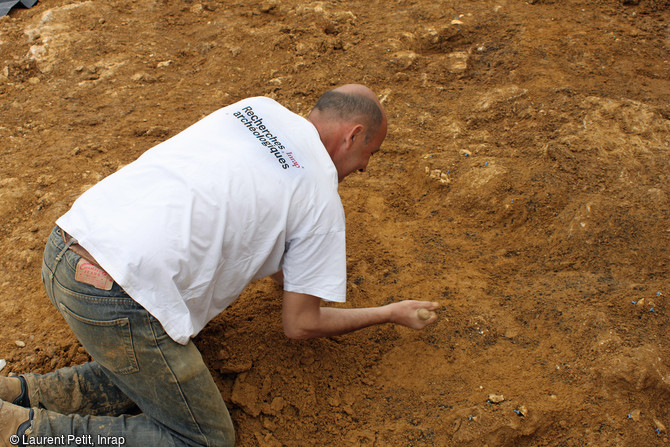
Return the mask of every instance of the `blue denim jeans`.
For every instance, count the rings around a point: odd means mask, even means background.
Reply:
[[[29,444],[38,445],[56,437],[78,437],[70,445],[98,445],[98,441],[121,441],[126,446],[148,447],[155,446],[234,446],[234,429],[223,399],[200,353],[191,340],[186,346],[174,342],[166,333],[158,321],[114,283],[108,292],[75,280],[75,269],[80,256],[68,249],[56,226],[45,247],[42,275],[48,296],[94,361],[82,365],[64,368],[44,375],[25,374],[31,405],[35,410],[32,426],[26,433]]]

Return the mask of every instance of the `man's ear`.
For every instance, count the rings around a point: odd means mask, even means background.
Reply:
[[[354,124],[349,130],[346,135],[345,146],[346,151],[348,152],[354,144],[356,139],[364,138],[364,126],[361,124]]]

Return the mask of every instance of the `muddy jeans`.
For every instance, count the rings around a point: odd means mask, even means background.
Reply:
[[[52,233],[45,249],[42,276],[49,297],[94,361],[78,366],[65,368],[44,375],[24,374],[30,396],[30,404],[35,410],[32,426],[26,433],[26,444],[37,445],[65,439],[65,445],[84,445],[88,446],[123,443],[127,446],[232,446],[234,442],[233,425],[222,397],[198,350],[192,342],[182,345],[175,342],[166,334],[159,322],[131,298],[114,282],[110,291],[98,289],[75,280],[75,269],[80,256],[69,250],[56,228]]]

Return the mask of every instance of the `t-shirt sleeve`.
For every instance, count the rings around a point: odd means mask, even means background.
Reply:
[[[321,234],[314,234],[298,239],[290,240],[284,256],[283,266],[284,280],[284,290],[297,293],[311,294],[327,301],[342,302],[346,301],[346,249],[345,230]]]

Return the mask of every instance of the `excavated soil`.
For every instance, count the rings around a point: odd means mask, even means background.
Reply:
[[[352,175],[339,186],[348,224],[348,306],[380,305],[403,299],[439,300],[439,322],[422,332],[386,325],[332,338],[295,342],[284,337],[280,321],[281,293],[268,279],[252,284],[232,307],[212,322],[196,339],[230,409],[240,446],[669,446],[670,400],[670,264],[670,7],[666,0],[465,0],[346,0],[315,2],[259,0],[40,0],[32,9],[15,9],[0,21],[0,244],[3,252],[0,275],[0,357],[8,363],[0,373],[45,372],[86,361],[88,357],[45,296],[39,273],[43,244],[55,221],[82,191],[212,111],[247,96],[268,95],[304,115],[323,91],[346,82],[364,83],[378,93],[389,115],[389,137],[365,173]]]

